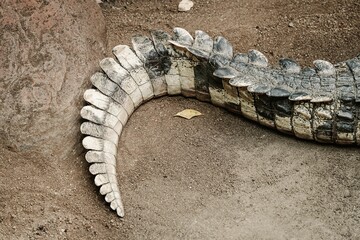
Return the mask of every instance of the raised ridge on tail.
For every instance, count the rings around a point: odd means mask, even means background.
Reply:
[[[207,33],[197,30],[194,37],[183,28],[175,28],[173,36],[161,30],[151,32],[151,37],[143,36],[135,36],[132,40],[133,48],[120,44],[113,49],[114,58],[106,58],[100,61],[101,70],[91,77],[93,88],[85,91],[84,98],[89,104],[83,107],[80,114],[86,121],[81,124],[81,132],[88,137],[83,138],[83,145],[87,152],[84,158],[91,164],[90,171],[95,177],[95,184],[100,187],[100,194],[105,195],[105,199],[121,218],[125,215],[116,175],[116,155],[120,135],[128,119],[137,107],[153,98],[168,95],[180,95],[197,98],[201,101],[206,101],[235,113],[242,115],[261,124],[298,137],[323,142],[343,144],[360,144],[359,104],[360,100],[360,56],[334,65],[324,60],[314,60],[314,68],[302,68],[293,59],[280,59],[278,67],[270,67],[266,56],[257,50],[251,50],[247,53],[234,53],[233,48],[229,41],[221,36],[212,39]]]

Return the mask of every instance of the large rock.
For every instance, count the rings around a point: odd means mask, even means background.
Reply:
[[[81,97],[84,91],[89,85],[89,76],[97,69],[98,61],[104,55],[106,43],[105,22],[98,4],[94,1],[64,0],[30,0],[24,1],[2,0],[0,4],[0,121],[0,143],[13,151],[34,151],[50,156],[62,157],[73,151],[77,152],[82,151],[76,146],[80,139],[79,126],[79,110],[83,102]]]

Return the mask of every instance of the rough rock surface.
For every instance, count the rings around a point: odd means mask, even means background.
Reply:
[[[193,7],[194,3],[190,0],[183,0],[179,3],[178,10],[178,11],[183,12],[188,11]]]
[[[78,109],[82,106],[81,95],[89,83],[88,78],[98,65],[98,59],[102,58],[106,45],[105,24],[100,8],[95,1],[59,0],[53,1],[11,1],[5,0],[0,3],[0,101],[0,143],[12,151],[19,152],[35,151],[44,153],[46,155],[53,154],[59,157],[64,156],[74,149],[75,145],[79,143],[79,113]]]

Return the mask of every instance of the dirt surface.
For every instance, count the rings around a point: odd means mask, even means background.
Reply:
[[[118,158],[118,171],[126,214],[125,219],[118,219],[104,202],[93,182],[83,155],[78,156],[75,151],[65,159],[58,159],[55,155],[45,159],[32,155],[26,156],[0,148],[0,239],[294,239],[360,239],[360,157],[358,148],[319,144],[300,140],[272,131],[206,103],[180,97],[168,97],[151,101],[140,107],[130,119],[121,137]],[[175,26],[181,26],[192,32],[197,29],[204,30],[213,36],[220,35],[227,37],[238,51],[255,48],[266,53],[273,64],[279,57],[293,57],[306,66],[318,58],[337,62],[353,57],[360,53],[359,36],[360,4],[357,0],[305,1],[256,0],[250,1],[196,1],[191,12],[181,13],[176,12],[178,1],[138,1],[117,2],[103,6],[108,28],[108,54],[116,44],[129,44],[131,35],[159,28],[169,31]],[[194,108],[205,115],[189,121],[172,116],[185,108]]]

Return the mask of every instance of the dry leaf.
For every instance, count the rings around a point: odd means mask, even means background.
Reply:
[[[186,119],[190,119],[194,117],[202,115],[202,113],[196,110],[192,109],[186,109],[182,111],[177,113],[175,116],[178,116]]]

